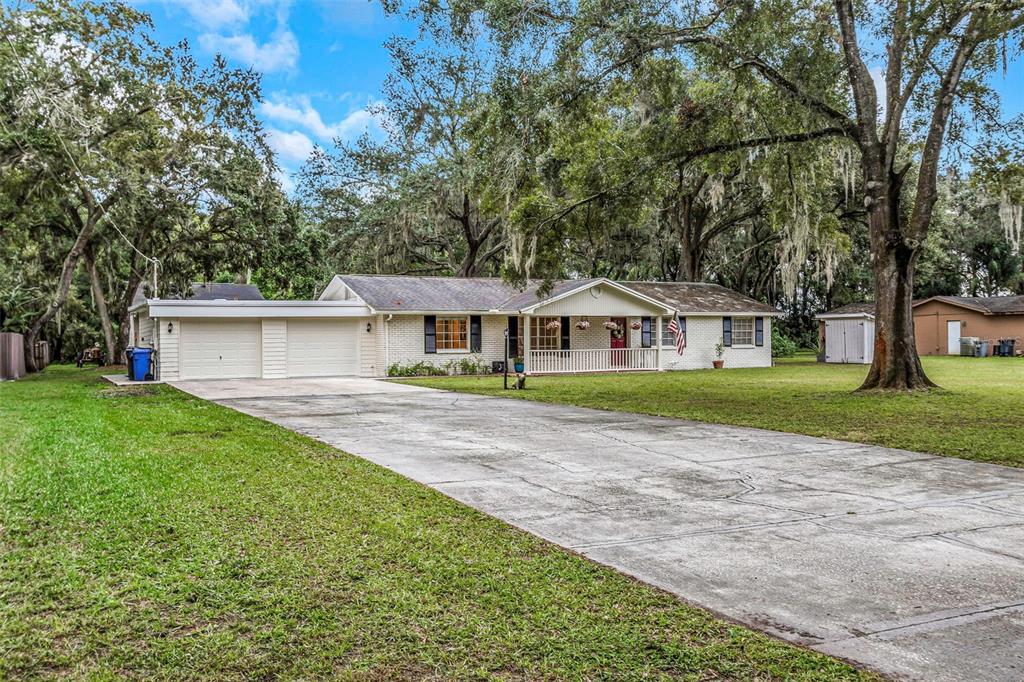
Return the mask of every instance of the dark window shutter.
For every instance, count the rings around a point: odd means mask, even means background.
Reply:
[[[723,345],[727,347],[732,346],[732,317],[723,317]]]
[[[755,317],[755,346],[764,346],[764,317]]]
[[[686,330],[686,317],[680,316],[678,319],[678,324],[680,331],[685,334]]]
[[[476,353],[481,352],[482,345],[481,338],[481,316],[475,315],[470,317],[470,351]]]
[[[570,317],[566,316],[562,316],[560,319],[560,323],[561,341],[560,346],[561,350],[570,350],[570,332],[571,328],[570,323]]]
[[[652,334],[651,323],[652,325],[652,318],[648,316],[641,318],[641,346],[644,348],[650,348],[652,344],[651,338]]]
[[[424,352],[428,354],[436,353],[436,316],[424,316]]]
[[[516,316],[509,316],[507,324],[508,328],[508,345],[509,354],[512,358],[518,356],[519,352],[519,318]]]

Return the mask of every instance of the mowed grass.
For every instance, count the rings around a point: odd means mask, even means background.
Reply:
[[[923,357],[926,373],[943,389],[912,394],[854,393],[868,371],[866,366],[825,364],[803,355],[772,368],[711,370],[635,374],[531,377],[525,391],[503,391],[501,377],[445,377],[414,380],[419,384],[460,391],[769,429],[887,446],[1019,467],[1024,466],[1024,358]]]
[[[876,678],[828,657],[788,645],[724,621],[672,597],[510,527],[384,469],[291,432],[164,387],[114,389],[100,382],[96,371],[51,366],[44,374],[0,385],[0,679],[370,679],[528,679],[839,680]]]

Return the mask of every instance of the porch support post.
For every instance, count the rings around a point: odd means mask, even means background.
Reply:
[[[657,328],[654,335],[656,340],[656,357],[657,371],[663,371],[662,358],[662,328],[663,316],[659,314],[659,315],[656,319]]]
[[[524,329],[519,331],[523,337],[524,355],[524,373],[529,374],[531,370],[531,348],[530,344],[531,330],[531,315],[523,315],[523,325]]]

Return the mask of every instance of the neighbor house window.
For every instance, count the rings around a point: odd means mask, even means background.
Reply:
[[[732,342],[734,346],[741,345],[754,345],[754,334],[755,326],[753,317],[734,317],[732,323]]]
[[[451,351],[467,351],[469,347],[469,322],[467,317],[453,317],[449,318],[437,317],[436,322],[436,347],[438,352]]]
[[[530,340],[531,350],[560,350],[561,328],[555,324],[560,322],[560,317],[532,317],[530,321]]]

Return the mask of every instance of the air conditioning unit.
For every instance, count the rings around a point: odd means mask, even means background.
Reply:
[[[503,374],[505,371],[505,361],[492,361],[492,374]]]

